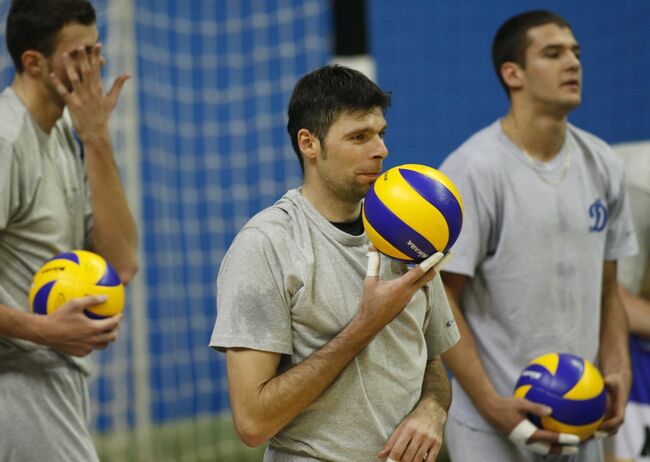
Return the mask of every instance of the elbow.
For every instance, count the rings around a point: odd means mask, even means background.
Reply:
[[[236,430],[241,441],[247,446],[251,448],[255,448],[263,444],[272,436],[261,422],[258,422],[253,419],[240,419],[235,418],[234,421]]]
[[[129,263],[123,264],[121,268],[117,269],[118,276],[121,280],[122,284],[126,286],[135,276],[139,269],[139,263],[136,257],[133,257]]]

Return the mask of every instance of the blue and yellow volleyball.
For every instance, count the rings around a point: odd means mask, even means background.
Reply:
[[[590,437],[600,425],[604,418],[607,400],[603,377],[597,368],[589,361],[576,355],[565,353],[548,353],[533,360],[521,374],[515,388],[514,395],[551,407],[552,415],[542,417],[529,415],[529,419],[539,427],[558,432],[575,434],[583,441]]]
[[[85,312],[88,317],[98,319],[115,315],[123,311],[124,303],[124,287],[114,268],[102,257],[90,251],[78,250],[62,253],[45,262],[35,275],[28,296],[30,310],[37,314],[50,314],[56,310],[62,305],[72,299],[92,295],[106,295],[108,298],[106,302],[86,308]]]
[[[414,164],[406,164],[389,169],[378,178],[368,192],[364,202],[362,217],[365,229],[369,239],[377,250],[390,257],[408,263],[418,263],[435,253],[448,251],[457,239],[461,229],[463,220],[463,204],[457,189],[450,179],[438,170],[424,165]]]

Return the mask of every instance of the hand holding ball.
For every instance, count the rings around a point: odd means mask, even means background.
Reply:
[[[592,363],[578,356],[565,353],[549,353],[534,359],[521,374],[515,388],[514,395],[548,406],[552,409],[552,415],[541,417],[529,415],[529,419],[539,427],[557,432],[578,435],[583,442],[597,430],[603,420],[606,409],[606,391],[602,375]]]
[[[49,260],[38,270],[34,277],[28,296],[30,309],[36,314],[50,314],[64,304],[72,299],[92,295],[105,295],[109,298],[106,302],[86,308],[85,312],[88,317],[95,318],[103,318],[115,315],[123,311],[124,301],[124,288],[114,268],[102,257],[92,252],[81,250],[75,250],[60,254]]]

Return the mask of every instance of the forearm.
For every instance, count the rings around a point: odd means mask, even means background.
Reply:
[[[482,415],[489,420],[493,410],[490,405],[500,396],[488,376],[480,358],[473,335],[462,315],[450,300],[454,314],[460,333],[460,340],[456,345],[442,355],[444,362]]]
[[[103,256],[114,266],[122,281],[126,283],[134,276],[138,269],[137,254],[137,230],[124,193],[116,164],[113,155],[110,139],[107,130],[103,133],[96,133],[83,139],[90,187],[94,224],[92,238],[94,250]]]
[[[267,371],[256,370],[255,375],[250,373],[249,369],[253,363],[246,359],[239,361],[231,361],[231,356],[239,354],[260,355],[260,352],[243,351],[237,352],[228,351],[228,369],[233,415],[238,432],[245,443],[250,446],[258,446],[274,435],[321,396],[359,352],[363,350],[373,337],[353,322],[330,341],[303,361],[279,375],[273,374],[277,365],[263,360],[257,364],[262,368],[268,367]],[[256,383],[256,374],[269,375],[273,377],[259,385]],[[254,390],[252,394],[247,390]]]
[[[416,408],[425,409],[434,413],[443,415],[443,420],[446,420],[446,415],[451,403],[452,392],[450,383],[440,357],[428,361],[426,367],[421,396]]]
[[[630,333],[647,338],[650,338],[650,300],[641,297],[633,294],[628,291],[623,286],[619,284],[619,294],[627,315],[629,323],[629,327]]]
[[[620,373],[627,377],[631,377],[631,370],[628,345],[628,339],[629,333],[626,313],[618,294],[617,284],[615,280],[616,269],[614,264],[613,275],[604,274],[603,293],[602,297],[599,360],[603,374]],[[613,271],[605,269],[605,273]]]
[[[0,336],[26,340],[38,343],[41,338],[38,333],[38,328],[40,324],[39,316],[6,306],[0,304]]]

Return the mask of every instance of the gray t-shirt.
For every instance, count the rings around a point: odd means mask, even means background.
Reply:
[[[465,208],[463,229],[454,247],[456,256],[444,270],[466,275],[470,278],[461,296],[461,304],[487,373],[501,395],[511,395],[518,376],[528,362],[537,356],[549,352],[572,352],[595,362],[599,345],[602,269],[605,260],[616,260],[637,251],[633,225],[626,200],[623,167],[621,162],[603,141],[569,124],[565,143],[556,157],[549,163],[533,162],[509,140],[498,120],[470,138],[445,160],[440,169],[458,186]],[[470,426],[483,429],[490,428],[455,379],[451,415]]]
[[[33,275],[44,262],[60,252],[88,247],[92,223],[92,212],[85,170],[81,157],[79,144],[73,138],[71,125],[63,118],[54,126],[49,136],[43,132],[11,88],[7,88],[0,95],[0,263],[0,304],[28,312],[27,296]],[[62,356],[42,346],[22,340],[0,337],[0,364],[33,362],[34,367],[53,367],[66,361],[74,364],[87,373],[90,366],[90,360]]]
[[[290,190],[275,204],[252,218],[237,235],[222,263],[217,283],[217,317],[210,346],[220,350],[237,347],[282,353],[279,373],[303,360],[326,344],[350,322],[358,308],[366,271],[368,241],[366,235],[354,236],[339,230],[318,213],[297,190]],[[317,460],[340,461],[373,461],[397,425],[413,408],[420,396],[426,362],[436,357],[456,343],[459,337],[440,279],[436,277],[426,288],[418,291],[404,311],[381,331],[319,398],[270,440],[270,446],[265,460],[298,461]],[[405,265],[382,256],[380,277],[385,280],[396,278],[407,270]]]

